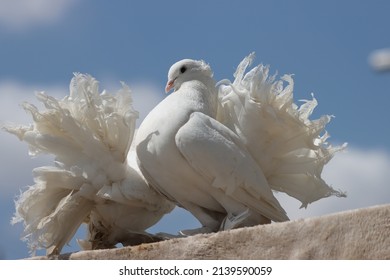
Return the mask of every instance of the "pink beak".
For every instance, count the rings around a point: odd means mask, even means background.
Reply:
[[[165,90],[166,94],[167,93],[174,87],[174,80],[169,80],[166,85]]]

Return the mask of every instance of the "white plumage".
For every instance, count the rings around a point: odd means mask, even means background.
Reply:
[[[218,119],[236,133],[245,144],[250,153],[262,170],[272,190],[283,192],[301,201],[303,207],[319,199],[333,195],[345,198],[345,194],[330,187],[321,177],[322,169],[331,159],[335,153],[346,148],[346,143],[341,146],[333,147],[326,142],[330,135],[324,129],[330,121],[332,116],[326,115],[322,116],[318,119],[310,120],[311,115],[318,103],[316,99],[308,100],[302,100],[303,104],[299,107],[294,103],[293,96],[294,83],[291,75],[284,75],[280,80],[276,80],[276,76],[269,76],[269,67],[261,65],[257,66],[245,73],[246,69],[252,62],[254,58],[254,52],[241,62],[237,69],[234,82],[220,85],[219,99],[222,108]]]
[[[321,179],[322,168],[341,147],[333,148],[326,144],[327,134],[320,136],[331,117],[326,116],[314,121],[308,119],[316,104],[316,100],[306,101],[299,109],[293,102],[293,82],[291,76],[284,76],[277,82],[274,77],[268,77],[268,68],[261,65],[245,74],[246,69],[253,59],[253,54],[242,61],[235,74],[234,83],[223,81],[221,87],[216,87],[210,67],[205,62],[186,59],[174,64],[169,71],[166,92],[174,87],[174,92],[153,109],[142,123],[136,136],[137,154],[141,171],[154,188],[182,207],[190,211],[201,223],[203,227],[199,229],[183,231],[184,234],[215,231],[276,221],[288,220],[286,213],[273,195],[273,190],[285,192],[301,201],[303,207],[314,201],[331,195],[344,196],[343,193],[334,190]]]
[[[48,248],[48,254],[58,254],[83,222],[88,224],[88,237],[78,242],[84,249],[109,248],[119,242],[129,245],[160,239],[144,231],[173,209],[175,203],[191,212],[202,223],[202,228],[182,231],[183,235],[188,235],[287,220],[287,214],[274,196],[273,191],[284,192],[301,201],[303,207],[319,199],[333,195],[341,197],[346,195],[327,185],[321,177],[322,169],[335,153],[346,146],[334,147],[327,144],[328,135],[324,130],[331,117],[326,115],[316,120],[308,119],[318,102],[314,99],[305,102],[299,107],[293,102],[293,81],[291,76],[285,75],[279,80],[268,74],[268,67],[260,65],[246,72],[254,57],[253,53],[241,62],[237,69],[233,83],[227,80],[215,83],[211,69],[205,62],[187,59],[175,63],[169,71],[166,91],[175,90],[152,110],[142,123],[133,142],[137,112],[133,109],[129,88],[125,85],[114,95],[104,92],[100,94],[97,81],[90,76],[78,74],[71,80],[70,95],[60,100],[38,92],[37,97],[45,106],[44,111],[26,102],[23,107],[32,115],[34,122],[31,126],[6,126],[6,130],[28,143],[31,155],[46,153],[55,155],[55,165],[33,169],[35,184],[22,193],[16,202],[16,214],[12,223],[23,222],[25,226],[24,234],[32,251],[39,248]]]
[[[139,114],[132,108],[132,101],[129,88],[125,85],[114,95],[104,92],[99,94],[98,83],[92,76],[76,74],[70,85],[70,95],[59,101],[42,92],[37,94],[37,99],[45,105],[45,110],[40,110],[32,104],[25,103],[23,108],[33,116],[34,124],[30,126],[8,126],[4,128],[29,144],[30,155],[46,153],[55,155],[55,165],[37,168],[33,170],[35,184],[22,193],[16,202],[16,213],[12,223],[24,222],[25,227],[24,234],[32,251],[41,248],[48,248],[48,254],[58,254],[83,222],[88,223],[88,239],[78,241],[84,249],[109,248],[120,242],[126,245],[157,240],[159,239],[144,231],[157,222],[165,214],[171,211],[174,206],[148,186],[137,166],[133,149],[129,152],[135,130],[135,121]]]

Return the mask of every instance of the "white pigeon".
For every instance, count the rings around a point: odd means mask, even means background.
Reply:
[[[135,123],[138,113],[132,107],[132,101],[129,88],[125,85],[114,95],[105,91],[100,94],[97,81],[89,75],[76,74],[70,84],[70,95],[60,101],[41,92],[37,94],[37,98],[47,108],[40,110],[32,104],[24,103],[23,108],[32,115],[34,122],[31,126],[10,125],[4,128],[29,144],[29,151],[32,156],[43,153],[55,155],[55,165],[40,167],[33,170],[35,184],[22,193],[16,202],[16,213],[12,223],[24,222],[24,237],[33,253],[36,249],[47,248],[47,254],[59,254],[66,243],[68,243],[82,223],[88,223],[88,239],[79,241],[80,246],[85,249],[112,248],[118,243],[130,245],[161,239],[144,231],[155,224],[165,214],[171,211],[174,205],[150,188],[140,172],[136,163],[135,150],[130,148],[135,131]]]
[[[268,68],[261,65],[253,69],[245,75],[245,70],[253,58],[253,54],[243,60],[236,71],[234,83],[223,81],[217,88],[210,68],[205,62],[187,59],[175,63],[169,70],[166,93],[173,88],[174,92],[168,96],[150,112],[141,125],[136,136],[137,155],[140,168],[146,179],[155,189],[180,206],[191,212],[202,223],[202,228],[182,231],[184,235],[215,231],[267,223],[271,221],[281,222],[288,220],[286,213],[273,194],[273,190],[282,191],[300,200],[304,206],[323,197],[333,195],[344,196],[343,193],[334,190],[321,179],[322,168],[335,152],[343,147],[332,148],[326,144],[327,134],[320,136],[321,132],[330,119],[328,115],[312,122],[308,118],[316,104],[316,100],[306,101],[299,109],[293,102],[292,96],[293,84],[291,76],[283,76],[281,81],[275,81],[275,77],[268,77]],[[284,88],[283,81],[289,83]]]

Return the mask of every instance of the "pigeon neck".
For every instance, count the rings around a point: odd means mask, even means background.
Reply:
[[[184,91],[189,93],[194,96],[188,96],[189,98],[198,100],[202,104],[202,108],[200,111],[214,118],[216,117],[218,105],[218,94],[215,85],[215,81],[211,78],[206,78],[206,77],[201,80],[196,80],[188,81],[182,84],[182,88],[195,89],[195,91]]]

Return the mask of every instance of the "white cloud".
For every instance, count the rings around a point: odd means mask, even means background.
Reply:
[[[380,71],[390,70],[390,50],[389,48],[387,49],[382,49],[376,50],[371,53],[369,57],[369,62],[370,64],[375,70]]]
[[[37,24],[52,23],[61,19],[65,14],[77,1],[75,0],[0,0],[0,24],[11,30],[18,29],[18,30],[27,28]]]

